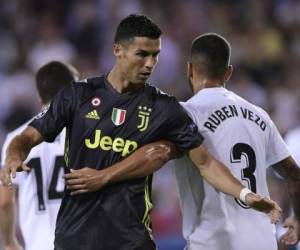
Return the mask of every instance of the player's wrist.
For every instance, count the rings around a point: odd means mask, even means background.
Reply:
[[[247,188],[244,188],[240,191],[239,198],[242,202],[246,203],[246,196],[251,193],[253,192],[251,190]]]
[[[109,183],[113,182],[113,172],[111,171],[111,167],[107,168],[101,170],[98,170],[97,179],[98,177],[98,183],[101,187]]]

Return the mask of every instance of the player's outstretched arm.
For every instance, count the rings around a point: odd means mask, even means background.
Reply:
[[[2,238],[4,246],[4,250],[22,250],[22,248],[17,240],[15,232],[16,232],[15,228],[16,218],[16,206],[15,191],[15,187],[9,188],[0,185],[0,231]]]
[[[97,170],[86,167],[78,170],[74,170],[70,173],[65,175],[67,187],[71,191],[71,195],[83,194],[84,193],[96,191],[100,189],[107,184],[125,180],[143,177],[153,173],[161,167],[169,160],[178,156],[175,145],[168,141],[163,140],[143,146],[121,162],[119,162],[108,168],[101,170]]]
[[[268,214],[270,218],[272,223],[278,222],[280,217],[281,211],[280,207],[273,201],[267,198],[264,198],[257,194],[253,193],[249,190],[244,187],[231,173],[225,165],[213,158],[207,150],[203,146],[199,146],[199,147],[189,151],[189,156],[190,158],[199,170],[204,179],[215,188],[223,193],[228,194],[236,198],[241,200],[254,209]]]
[[[300,198],[299,200],[300,194],[300,169],[292,157],[289,157],[277,163],[272,166],[275,171],[284,178],[286,183],[288,192],[293,208],[295,216],[290,217],[285,220],[284,226],[288,228],[287,232],[280,238],[280,241],[288,245],[294,245],[298,243],[300,239]]]
[[[0,180],[4,186],[11,186],[11,175],[14,179],[17,171],[27,171],[31,169],[23,163],[33,147],[39,144],[43,141],[43,137],[35,128],[28,126],[21,134],[16,136],[10,143],[7,149],[5,163],[1,172],[0,173]]]

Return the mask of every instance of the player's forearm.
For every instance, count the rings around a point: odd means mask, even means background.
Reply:
[[[15,235],[15,229],[16,207],[14,187],[9,189],[5,187],[0,187],[0,229],[4,245],[5,246],[9,246],[13,245],[17,241]]]
[[[110,176],[109,181],[110,183],[130,179],[138,178],[146,176],[153,173],[160,168],[169,160],[177,156],[176,148],[174,144],[168,141],[159,141],[144,146],[139,149],[127,158],[124,160],[115,164],[111,167],[106,169],[109,173]]]
[[[26,137],[22,136],[23,135],[18,135],[13,139],[9,145],[7,150],[5,162],[8,163],[12,160],[19,160],[23,162],[27,157],[32,147],[31,146],[26,140]]]
[[[161,168],[165,162],[178,155],[177,154],[175,147],[171,142],[165,141],[161,141],[146,145],[139,149],[123,161],[117,163],[112,166],[102,170],[98,170],[87,167],[77,170],[73,170],[69,173],[65,175],[67,189],[71,190],[71,195],[77,195],[89,192],[93,192],[98,190],[109,183],[113,183],[130,179],[134,179],[146,176]]]
[[[231,173],[225,165],[215,159],[201,146],[201,151],[199,148],[190,151],[189,154],[190,158],[199,170],[204,179],[211,185],[218,190],[224,193],[232,196],[239,199],[241,191],[244,187]]]
[[[18,160],[23,162],[24,161],[25,161],[32,148],[38,144],[42,142],[42,137],[36,129],[31,127],[27,127],[20,135],[18,135],[12,140],[7,149],[5,162],[6,164],[12,161]]]
[[[231,174],[231,172],[224,165],[219,162],[215,160],[211,160],[205,168],[201,168],[201,174],[205,180],[217,189],[222,192],[230,195],[235,197],[235,198],[239,199],[241,190],[245,187]]]
[[[300,198],[299,200],[300,194],[300,169],[295,162],[292,157],[289,157],[278,163],[273,166],[273,169],[285,179],[289,196],[294,210],[295,216],[300,222]]]

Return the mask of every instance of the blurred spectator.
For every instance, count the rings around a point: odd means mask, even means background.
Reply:
[[[266,90],[254,81],[251,77],[247,72],[246,70],[240,67],[241,68],[234,69],[232,80],[229,83],[227,87],[234,92],[243,97],[254,104],[259,106],[263,108],[267,108],[267,105]]]
[[[32,70],[35,71],[47,62],[55,60],[67,63],[68,62],[72,62],[75,56],[75,52],[73,47],[64,37],[62,33],[63,27],[60,27],[55,18],[54,13],[47,12],[39,17],[39,24],[38,35],[39,39],[29,52],[29,64]]]

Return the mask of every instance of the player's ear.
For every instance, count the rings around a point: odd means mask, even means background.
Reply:
[[[116,44],[113,44],[113,52],[114,54],[117,58],[121,56],[122,54],[122,45],[118,43],[114,43]]]
[[[187,63],[187,79],[191,80],[193,77],[193,66],[191,62],[189,60]]]
[[[225,82],[229,80],[232,74],[233,70],[233,66],[231,65],[229,65],[225,72],[224,78]]]
[[[41,106],[45,105],[42,100],[40,96],[38,95],[36,95]]]

